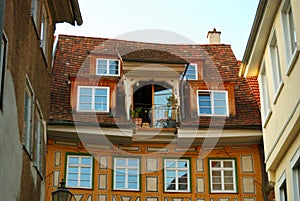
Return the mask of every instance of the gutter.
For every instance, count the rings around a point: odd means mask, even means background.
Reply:
[[[239,76],[244,76],[245,70],[249,60],[257,35],[265,10],[268,0],[260,0],[257,10],[251,30],[246,47],[242,61],[241,68],[240,66]]]

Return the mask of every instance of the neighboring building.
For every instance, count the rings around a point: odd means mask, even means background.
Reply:
[[[50,201],[52,192],[64,177],[67,186],[75,196],[76,200],[86,201],[95,200],[134,201],[143,200],[147,201],[196,200],[233,201],[237,200],[258,201],[264,200],[264,177],[262,137],[259,108],[255,97],[245,79],[238,76],[239,65],[229,45],[219,44],[221,33],[214,30],[208,34],[214,34],[214,44],[202,45],[178,45],[147,43],[110,39],[59,35],[57,39],[54,65],[52,71],[50,119],[48,126],[47,155],[46,201]],[[133,124],[132,117],[139,111],[142,123]]]
[[[263,136],[266,168],[270,184],[274,186],[276,201],[296,200],[300,200],[300,136],[299,132],[300,128],[300,90],[296,88],[300,86],[300,63],[299,59],[300,43],[300,13],[298,12],[300,8],[300,2],[297,0],[261,0],[257,12],[244,56],[240,75],[247,77],[254,76],[258,76],[260,90]]]
[[[1,200],[17,201],[40,200],[44,200],[45,188],[46,125],[48,120],[50,101],[50,77],[52,57],[53,36],[56,22],[67,22],[73,24],[81,24],[82,22],[77,0],[70,1],[64,0],[57,1],[27,0],[0,0],[0,33],[1,37],[0,52],[0,162],[0,190]]]

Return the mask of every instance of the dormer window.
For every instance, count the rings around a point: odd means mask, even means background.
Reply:
[[[119,60],[115,59],[97,59],[96,62],[96,75],[116,76],[119,76],[120,74],[120,69]]]
[[[198,80],[198,75],[197,64],[190,64],[187,69],[185,76],[185,80]]]
[[[203,90],[199,90],[197,91],[198,97],[198,115],[205,116],[205,115],[210,116],[228,116],[229,114],[228,101],[228,92],[226,91],[221,91]]]
[[[108,112],[109,110],[109,87],[80,86],[78,88],[78,100],[77,109],[78,111],[89,112],[91,111],[96,112]]]

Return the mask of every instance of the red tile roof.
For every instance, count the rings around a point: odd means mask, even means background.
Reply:
[[[236,115],[225,119],[225,126],[232,127],[260,127],[260,113],[257,104],[257,100],[253,97],[252,92],[245,79],[238,76],[239,64],[233,53],[230,45],[221,44],[213,45],[201,45],[191,44],[185,45],[163,44],[147,43],[110,39],[75,36],[60,35],[59,37],[54,59],[54,65],[52,71],[50,120],[60,122],[73,122],[72,111],[70,104],[70,86],[66,85],[69,75],[76,75],[83,66],[88,66],[89,62],[88,58],[92,54],[97,54],[116,56],[129,60],[141,60],[148,61],[159,60],[159,62],[182,63],[189,62],[195,60],[203,60],[203,79],[205,82],[218,81],[234,83],[236,110]],[[198,122],[200,126],[209,126],[209,119],[200,117]],[[107,118],[100,118],[99,121],[111,121]],[[88,74],[90,69],[86,68],[84,71]]]
[[[255,98],[259,107],[260,107],[260,94],[258,81],[256,76],[254,77],[255,76],[251,76],[246,78],[248,83],[248,85],[249,85],[253,95]]]

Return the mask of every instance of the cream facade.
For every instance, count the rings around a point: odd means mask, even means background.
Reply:
[[[300,90],[296,88],[300,85],[300,63],[299,59],[300,43],[300,13],[296,11],[300,10],[300,2],[295,0],[272,1],[265,1],[261,0],[259,4],[257,12],[244,56],[240,75],[245,76],[258,76],[260,88],[262,121],[266,169],[269,176],[269,181],[274,187],[276,200],[282,201],[287,200],[300,200],[300,134]]]

